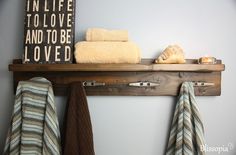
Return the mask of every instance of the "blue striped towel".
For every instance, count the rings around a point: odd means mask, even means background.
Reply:
[[[192,82],[184,82],[182,85],[180,90],[179,97],[174,114],[174,116],[172,122],[170,134],[167,148],[166,153],[166,155],[205,155],[205,151],[202,149],[205,144],[204,141],[204,129],[202,121],[197,104],[195,100],[194,90]]]
[[[20,81],[17,88],[15,99],[14,109],[12,117],[10,129],[9,129],[4,150],[4,155],[27,155],[31,154],[46,155],[57,155],[61,154],[60,139],[60,135],[57,115],[56,110],[54,103],[54,96],[51,84],[49,81],[44,78],[33,78],[27,81]]]

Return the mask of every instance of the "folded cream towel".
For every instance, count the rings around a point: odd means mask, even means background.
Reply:
[[[86,41],[126,41],[130,40],[128,38],[128,31],[126,30],[108,30],[100,28],[91,28],[87,30],[86,35]]]
[[[79,42],[75,44],[75,54],[74,52],[75,58],[77,63],[140,63],[141,60],[140,51],[138,47],[135,43],[131,42],[87,42],[83,41],[85,42]]]

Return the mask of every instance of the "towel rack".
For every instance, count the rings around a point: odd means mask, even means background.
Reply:
[[[160,85],[162,85],[158,82],[151,82],[145,81],[141,81],[139,82],[134,82],[128,83],[129,86],[134,87],[156,87]],[[105,86],[107,85],[103,82],[97,82],[93,80],[94,81],[83,81],[83,86],[86,87],[92,87],[101,86]],[[193,86],[198,87],[205,87],[212,86],[216,85],[214,83],[199,81],[198,82],[194,81],[193,84]],[[115,85],[117,84],[112,84]]]
[[[16,89],[18,82],[22,80],[27,80],[33,77],[39,76],[44,77],[51,81],[53,85],[54,95],[67,95],[69,83],[78,81],[82,81],[87,95],[101,95],[124,96],[174,96],[178,95],[180,85],[185,81],[193,81],[196,96],[219,96],[221,93],[221,72],[224,71],[225,67],[221,60],[217,60],[216,64],[207,65],[205,64],[198,64],[196,59],[187,59],[185,64],[154,64],[152,59],[142,59],[142,62],[138,64],[22,64],[21,60],[17,59],[18,60],[13,60],[13,64],[9,64],[9,70],[13,72],[14,89]]]

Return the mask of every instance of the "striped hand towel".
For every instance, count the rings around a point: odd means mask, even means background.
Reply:
[[[51,83],[44,78],[33,78],[27,81],[20,81],[17,88],[15,99],[14,109],[12,117],[10,129],[9,129],[4,150],[4,155],[27,155],[31,154],[44,155],[57,155],[61,154],[60,139],[60,135],[58,121],[55,107],[54,102],[54,96]]]
[[[195,102],[194,90],[192,82],[184,82],[181,87],[179,97],[174,114],[171,127],[170,135],[166,152],[166,155],[205,155],[205,151],[203,150],[202,149],[205,144],[204,141],[204,129],[202,121],[196,101]]]

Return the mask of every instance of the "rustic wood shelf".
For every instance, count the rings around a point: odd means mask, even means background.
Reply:
[[[65,72],[70,71],[179,71],[192,72],[190,71],[199,72],[204,72],[223,71],[224,69],[224,65],[220,63],[222,61],[218,60],[217,64],[211,65],[197,64],[195,59],[188,59],[186,64],[154,64],[152,59],[143,59],[141,63],[139,64],[23,64],[22,65],[21,60],[17,59],[12,62],[14,63],[9,65],[9,70],[12,71],[22,72],[27,71],[31,71],[35,72],[42,71],[48,71],[52,72],[65,71]]]
[[[28,79],[33,77],[40,76],[44,77],[51,81],[53,85],[55,95],[66,95],[68,86],[71,82],[80,81],[86,82],[95,81],[99,83],[104,83],[104,85],[85,87],[87,95],[122,95],[127,96],[131,95],[152,96],[177,96],[180,84],[185,81],[197,81],[214,83],[214,86],[202,87],[195,87],[195,94],[201,96],[218,96],[221,92],[221,72],[225,70],[225,66],[219,59],[215,65],[209,65],[197,64],[197,59],[188,59],[186,64],[154,64],[152,59],[143,59],[140,64],[22,64],[20,59],[14,59],[13,64],[9,64],[9,71],[13,71],[14,88],[15,90],[19,81]],[[131,87],[129,83],[148,82],[148,86],[146,87]],[[148,87],[150,83],[158,84],[158,86],[152,86]]]

